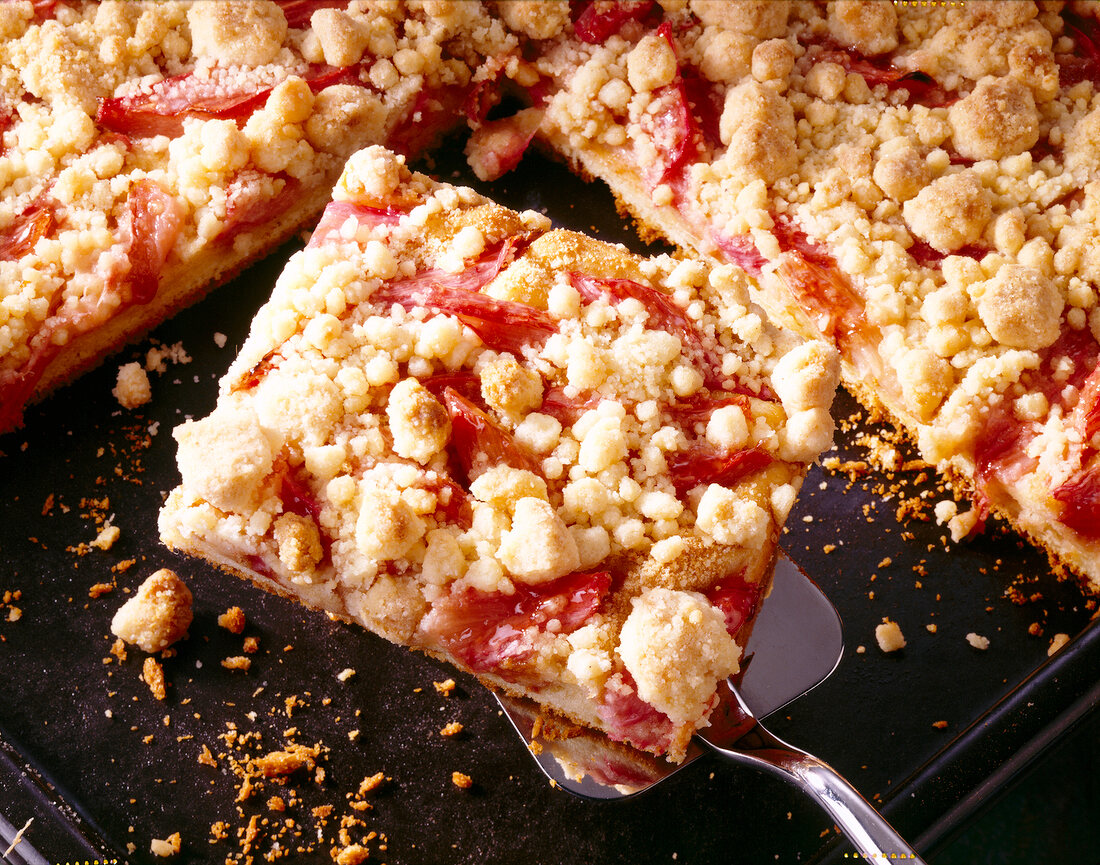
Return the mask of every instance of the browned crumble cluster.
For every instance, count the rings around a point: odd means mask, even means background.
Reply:
[[[232,633],[238,635],[242,633],[246,624],[244,612],[240,607],[234,606],[226,610],[226,612],[220,615],[218,619],[218,625]]]
[[[22,590],[16,590],[4,590],[0,596],[0,617],[4,621],[11,623],[18,621],[22,618],[23,613],[22,608],[15,603],[21,600],[22,596]]]

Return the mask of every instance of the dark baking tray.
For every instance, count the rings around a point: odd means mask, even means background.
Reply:
[[[337,817],[354,814],[379,835],[368,842],[371,860],[393,863],[481,863],[790,862],[853,857],[815,806],[772,777],[702,759],[642,797],[619,803],[584,802],[548,786],[490,697],[472,679],[162,549],[155,520],[164,495],[176,482],[172,426],[213,408],[218,383],[294,243],[156,330],[150,338],[28,411],[25,428],[0,439],[0,591],[19,591],[20,619],[9,622],[0,608],[0,815],[0,837],[31,822],[24,836],[45,861],[150,860],[150,839],[181,833],[184,862],[239,861],[243,834],[253,814],[264,831],[291,817],[300,833],[285,861],[330,862]],[[833,599],[845,623],[846,654],[832,679],[771,720],[777,733],[835,765],[926,853],[933,853],[1052,744],[1087,719],[1097,701],[1100,641],[1091,606],[1072,583],[1056,579],[1044,557],[996,527],[975,540],[953,545],[931,517],[931,504],[947,495],[915,472],[833,471],[813,469],[784,539],[785,548]],[[195,592],[195,620],[189,636],[163,664],[170,686],[167,701],[157,702],[140,680],[141,652],[109,664],[109,621],[129,590],[162,565],[177,569]],[[456,149],[426,168],[451,181],[470,182],[511,207],[544,210],[558,223],[645,250],[602,186],[584,182],[535,153],[497,184],[477,184],[466,173]],[[197,762],[202,745],[222,754],[227,723],[262,733],[264,749],[280,748],[290,727],[301,744],[325,743],[324,780],[300,773],[244,802],[235,802],[239,781],[223,756],[215,768]],[[150,345],[179,343],[193,360],[153,377],[154,401],[133,412],[121,410],[110,394],[118,364],[143,357]],[[861,441],[879,431],[841,394],[837,456],[851,466],[866,456]],[[217,616],[232,604],[242,607],[260,648],[248,673],[223,669],[219,660],[240,653],[242,639],[217,626]],[[873,629],[886,616],[900,623],[909,644],[895,655],[878,651]],[[96,536],[95,515],[111,515],[122,536],[111,550],[74,551]],[[347,795],[379,770],[388,777],[362,812],[351,809]],[[1067,648],[1048,660],[1047,644],[1058,631],[1073,637]],[[897,517],[899,502],[924,493],[926,506]],[[334,806],[319,842],[313,807]],[[292,803],[286,812],[271,812],[264,803],[276,792]],[[437,732],[451,719],[465,725],[461,736],[446,739]],[[453,674],[459,685],[446,699],[432,685]],[[455,769],[474,778],[468,791],[451,784]],[[986,652],[967,644],[970,631],[990,638]],[[116,591],[91,599],[89,587],[113,581]],[[12,861],[39,861],[26,845],[12,853]],[[271,849],[269,839],[248,851],[258,863]],[[216,821],[225,821],[227,839],[211,837]]]

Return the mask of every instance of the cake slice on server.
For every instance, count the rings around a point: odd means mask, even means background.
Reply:
[[[291,259],[223,380],[214,412],[175,429],[182,483],[170,494],[159,520],[168,547],[199,556],[284,596],[450,662],[495,687],[532,698],[552,711],[676,762],[714,705],[717,682],[735,672],[756,611],[769,590],[778,536],[809,464],[832,442],[830,404],[839,374],[835,350],[778,329],[748,299],[747,278],[739,269],[662,256],[650,258],[552,226],[541,214],[511,212],[469,189],[444,185],[407,169],[402,158],[375,146],[353,155],[308,246]]]

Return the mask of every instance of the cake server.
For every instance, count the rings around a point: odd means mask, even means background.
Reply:
[[[823,682],[836,668],[843,654],[843,637],[839,615],[820,589],[781,552],[777,561],[772,591],[756,620],[737,682],[726,681],[720,689],[721,701],[712,715],[711,724],[698,732],[684,761],[676,765],[611,741],[593,731],[570,729],[567,736],[556,736],[555,726],[542,723],[536,704],[498,693],[496,698],[539,765],[554,785],[585,798],[612,799],[638,795],[709,751],[719,757],[763,769],[798,787],[820,804],[866,860],[901,859],[921,863],[918,855],[852,785],[823,761],[784,742],[769,731],[759,722]]]

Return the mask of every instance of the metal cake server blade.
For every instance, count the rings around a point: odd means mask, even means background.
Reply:
[[[843,638],[839,614],[820,589],[781,552],[777,560],[772,591],[758,616],[746,651],[739,683],[723,682],[721,702],[712,715],[711,724],[696,735],[683,762],[677,765],[614,742],[592,731],[570,729],[568,737],[555,737],[553,725],[545,726],[535,703],[496,693],[499,702],[542,770],[554,784],[585,798],[616,799],[641,793],[709,751],[723,758],[761,768],[790,782],[815,799],[835,821],[863,857],[876,862],[883,858],[903,858],[920,864],[917,854],[856,790],[826,763],[778,739],[756,719],[775,713],[825,680],[836,668],[843,654]]]

